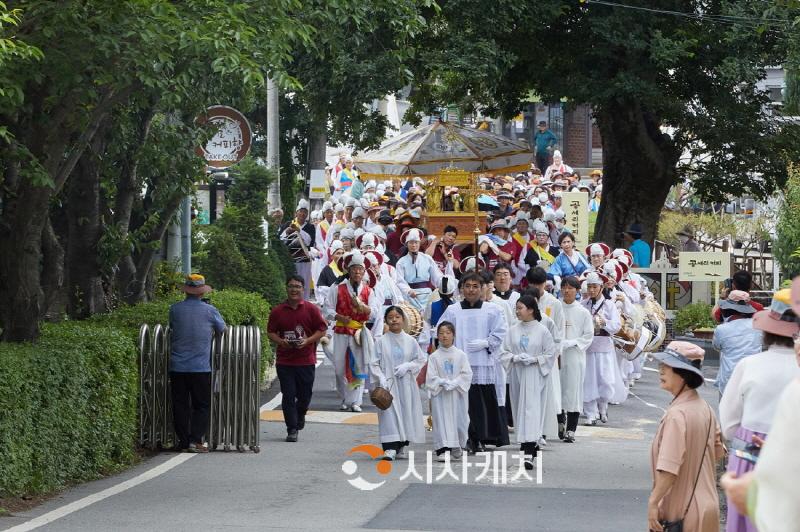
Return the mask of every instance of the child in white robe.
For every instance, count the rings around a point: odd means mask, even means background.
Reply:
[[[431,403],[434,446],[439,461],[445,461],[447,453],[455,460],[461,459],[468,438],[469,419],[468,408],[468,393],[472,378],[472,371],[467,355],[453,345],[455,337],[455,326],[449,322],[441,322],[437,329],[438,349],[431,354],[428,360],[426,387],[432,396]]]
[[[402,309],[396,306],[390,306],[384,314],[384,321],[389,329],[376,343],[375,357],[370,362],[370,383],[374,386],[380,386],[389,390],[393,397],[393,401],[388,409],[380,411],[378,415],[380,440],[384,451],[384,460],[407,457],[405,449],[410,443],[425,443],[422,406],[416,378],[426,361],[426,357],[414,338],[404,332],[403,327],[406,318]]]
[[[542,435],[545,424],[550,382],[549,375],[556,361],[556,349],[552,335],[541,322],[542,317],[535,299],[532,295],[525,294],[516,302],[516,311],[519,322],[509,329],[502,351],[501,359],[509,372],[510,393],[515,419],[515,436],[525,457],[525,469],[533,469],[533,460],[536,456],[539,448],[538,442]]]

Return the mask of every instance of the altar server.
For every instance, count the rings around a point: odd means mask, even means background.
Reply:
[[[467,446],[469,419],[468,407],[469,403],[468,395],[472,378],[472,371],[466,354],[454,346],[455,334],[455,326],[449,322],[441,322],[437,329],[438,349],[431,354],[428,360],[426,387],[431,395],[431,411],[433,419],[433,440],[437,456],[443,461],[448,452],[453,460],[462,458],[462,449]]]
[[[380,439],[384,452],[384,459],[407,458],[406,447],[411,443],[425,443],[425,434],[421,401],[416,378],[426,361],[426,357],[413,337],[404,332],[405,315],[400,307],[390,306],[383,315],[389,330],[377,340],[375,354],[370,364],[370,381],[373,386],[380,386],[390,391],[394,399],[388,409],[379,411],[378,415]]]

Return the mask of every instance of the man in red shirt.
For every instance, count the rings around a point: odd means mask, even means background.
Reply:
[[[286,442],[296,442],[298,438],[298,431],[304,429],[306,413],[310,404],[315,373],[317,343],[327,330],[327,324],[318,308],[310,302],[304,300],[304,279],[298,275],[291,275],[286,282],[287,300],[271,309],[267,328],[269,339],[277,345],[276,356],[276,368],[282,395],[282,408],[287,430]]]

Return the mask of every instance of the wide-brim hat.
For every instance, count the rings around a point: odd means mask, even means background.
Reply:
[[[181,290],[190,295],[203,295],[212,291],[212,286],[205,284],[205,280],[203,276],[198,274],[190,274],[185,279],[185,283],[181,286]]]
[[[365,258],[363,254],[358,250],[353,251],[349,252],[339,259],[337,264],[342,271],[347,271],[350,267],[355,266],[360,266],[365,267]]]
[[[702,371],[694,365],[693,365],[689,359],[675,350],[668,346],[661,352],[653,353],[653,357],[660,362],[675,369],[682,369],[698,375],[704,383],[704,377]]]
[[[376,247],[379,242],[378,236],[371,232],[365,232],[357,237],[355,240],[356,247],[360,249],[362,248],[364,244],[371,245],[369,246]]]
[[[365,259],[373,266],[377,265],[378,267],[384,263],[384,257],[380,252],[373,250],[363,252]]]
[[[624,276],[625,272],[623,265],[614,259],[610,259],[603,264],[602,271],[605,275],[612,279],[617,283],[621,281]]]
[[[585,274],[583,281],[588,285],[603,285],[611,279],[602,272],[592,271]]]
[[[638,223],[632,223],[629,227],[624,233],[632,236],[641,237],[643,233],[642,225]]]
[[[796,316],[791,307],[791,289],[786,288],[775,292],[769,309],[756,312],[753,317],[753,328],[769,333],[785,337],[792,337],[800,331],[800,325],[798,325]]]
[[[613,258],[617,258],[622,255],[626,256],[630,260],[632,265],[633,257],[633,253],[628,250],[624,248],[616,248],[611,254]]]
[[[602,176],[602,171],[597,169],[590,171],[589,177],[590,176]]]
[[[755,308],[750,305],[748,301],[735,301],[728,299],[719,301],[719,308],[723,310],[732,310],[741,314],[753,314],[756,312]]]
[[[611,251],[610,247],[606,244],[602,242],[593,243],[585,248],[585,252],[586,256],[590,257],[593,255],[601,255],[604,257],[608,257],[611,255]]]
[[[401,235],[400,240],[402,245],[407,245],[409,238],[417,241],[422,242],[426,236],[425,231],[421,228],[408,228],[403,231]]]
[[[490,233],[494,231],[494,230],[501,229],[508,231],[510,231],[510,229],[507,224],[505,220],[506,219],[499,219],[494,222],[490,225],[489,230]]]

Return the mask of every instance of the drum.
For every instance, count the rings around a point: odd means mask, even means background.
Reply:
[[[408,303],[404,302],[398,305],[403,311],[406,317],[404,327],[405,332],[417,339],[423,330],[425,324],[422,315],[418,309]]]

